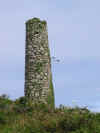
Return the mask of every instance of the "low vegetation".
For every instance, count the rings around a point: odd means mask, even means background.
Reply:
[[[81,108],[75,107],[77,108],[66,107],[62,105],[58,108],[52,109],[48,106],[44,104],[36,104],[32,105],[31,103],[27,103],[27,101],[24,96],[14,101],[10,100],[6,95],[2,95],[1,97],[0,95],[0,133],[100,133],[100,113],[94,113],[90,112],[87,108]]]

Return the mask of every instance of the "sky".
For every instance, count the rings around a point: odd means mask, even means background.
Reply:
[[[55,56],[61,61],[58,63],[52,60],[52,68],[53,80],[55,95],[55,101],[57,107],[61,104],[68,106],[80,106],[82,107],[87,106],[91,111],[95,111],[100,112],[100,36],[99,38],[100,32],[100,0],[66,0],[60,1],[56,0],[54,1],[46,0],[40,1],[42,0],[34,0],[36,1],[30,0],[29,1],[23,0],[19,0],[15,1],[11,0],[7,1],[5,0],[1,0],[0,3],[0,94],[7,94],[11,99],[15,99],[20,97],[24,95],[24,82],[25,50],[25,22],[29,19],[34,17],[38,17],[42,20],[46,20],[48,24],[49,45],[51,53],[51,56]]]

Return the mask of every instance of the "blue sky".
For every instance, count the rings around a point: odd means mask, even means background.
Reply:
[[[48,0],[40,1],[42,0],[37,0],[33,2],[33,0],[25,1],[27,0],[19,0],[15,1],[11,0],[8,1],[4,0],[0,2],[0,94],[6,93],[13,99],[17,98],[24,95],[24,72],[25,58],[24,60],[25,54],[25,22],[29,19],[33,17],[38,17],[43,20],[44,18],[48,23],[49,44],[51,52],[51,56],[55,56],[60,59],[60,63],[52,62],[53,82],[54,82],[55,94],[56,106],[63,104],[68,106],[72,106],[76,105],[81,106],[87,106],[93,111],[100,111],[100,69],[100,36],[99,38],[100,32],[100,7],[99,9],[100,1],[98,0],[71,0],[65,1],[67,0],[59,1],[58,0],[52,1]]]

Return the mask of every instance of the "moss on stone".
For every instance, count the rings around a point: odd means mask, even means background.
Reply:
[[[40,33],[43,32],[43,31],[47,24],[46,21],[43,20],[42,22],[39,18],[33,18],[29,20],[26,22],[26,29],[30,34],[33,30],[34,32],[34,34]],[[30,38],[31,38],[31,37],[30,36]]]
[[[37,22],[40,23],[44,25],[48,24],[47,23],[44,19],[42,22],[39,18],[33,18],[31,19],[27,21],[26,20],[26,25],[27,23],[30,24]]]
[[[40,22],[45,25],[47,25],[47,22],[45,21]]]
[[[43,63],[41,62],[37,62],[35,67],[35,71],[38,73],[40,73],[42,71],[43,67]]]
[[[48,96],[47,101],[48,105],[52,107],[50,108],[55,108],[55,103],[54,94],[54,90],[52,80],[52,74],[50,77],[50,87],[49,85],[50,92]]]
[[[33,18],[31,19],[27,21],[26,20],[26,24],[30,24],[36,22],[41,22],[39,18]]]
[[[48,47],[47,54],[48,52],[49,62],[51,62],[50,51],[50,49]]]
[[[32,85],[34,87],[40,89],[41,88],[41,84],[37,82],[33,82]]]

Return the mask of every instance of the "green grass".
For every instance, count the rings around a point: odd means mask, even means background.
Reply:
[[[67,107],[63,106],[63,105],[58,108],[56,108],[54,109],[44,104],[38,104],[32,105],[31,103],[27,103],[27,101],[24,96],[20,98],[15,101],[10,100],[9,98],[5,96],[1,96],[0,99],[0,133],[100,133],[100,113],[94,113],[90,112],[87,108],[80,108],[76,107],[76,108]]]

